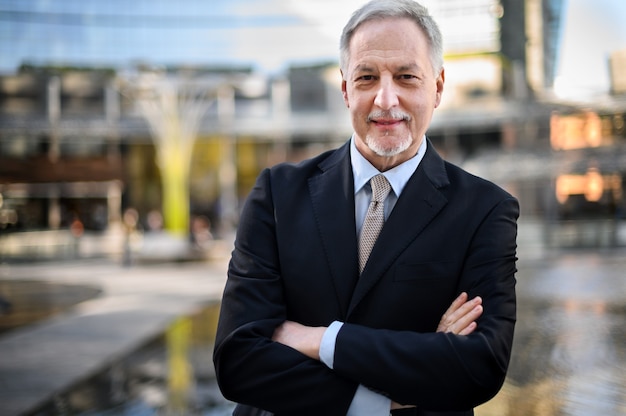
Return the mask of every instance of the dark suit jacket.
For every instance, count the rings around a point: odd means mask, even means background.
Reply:
[[[414,415],[472,415],[472,408],[496,395],[504,380],[510,356],[516,316],[515,282],[517,200],[498,187],[442,160],[430,143],[421,164],[407,184],[383,228],[366,267],[359,279],[355,224],[353,179],[348,144],[297,165],[283,164],[262,172],[243,209],[228,273],[217,334],[214,361],[219,385],[226,398],[249,406],[240,406],[234,414],[253,415],[255,407],[280,415],[345,415],[359,383],[385,394],[397,402],[417,405]],[[334,371],[286,346],[270,341],[275,328],[287,319],[311,326],[328,326],[334,319],[346,322],[337,337]],[[484,312],[473,335],[463,336],[434,332],[445,310],[462,290],[483,297]]]

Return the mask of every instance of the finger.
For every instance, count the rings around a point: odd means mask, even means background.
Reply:
[[[466,302],[450,315],[450,319],[451,323],[454,323],[461,319],[473,311],[475,307],[482,304],[482,300],[478,295],[476,297]]]
[[[468,294],[466,292],[462,292],[453,302],[446,312],[446,314],[452,313],[459,309],[463,304],[467,302],[468,298]]]
[[[475,321],[479,318],[483,311],[482,305],[477,305],[471,310],[466,314],[461,317],[452,327],[452,332],[456,334],[463,335],[467,335],[475,330],[477,325]]]
[[[458,335],[468,335],[472,333],[477,327],[477,323],[475,322],[471,322],[467,327],[460,332],[459,333]]]
[[[446,312],[442,318],[438,327],[438,331],[451,332],[451,328],[456,322],[467,314],[471,312],[474,307],[482,303],[482,299],[478,296],[470,300],[465,302],[459,306],[458,302],[456,300]],[[467,294],[464,293],[456,299],[459,301],[466,300]]]
[[[437,332],[444,332],[458,334],[465,331],[466,327],[479,318],[482,313],[482,299],[478,296],[466,302],[448,316],[444,316],[437,329]]]
[[[454,323],[454,318],[453,314],[467,301],[467,293],[463,292],[454,300],[450,306],[446,311],[441,318],[439,322],[439,326],[437,327],[437,331],[443,331],[449,326]]]
[[[391,410],[405,409],[410,408],[414,408],[417,406],[413,405],[402,405],[396,402],[393,402],[392,400],[390,407]]]
[[[470,311],[483,302],[480,296],[476,296],[476,297],[466,302],[460,306],[448,317],[451,323],[453,323],[457,321],[470,312]]]

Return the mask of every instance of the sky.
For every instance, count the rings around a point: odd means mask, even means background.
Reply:
[[[0,0],[0,73],[12,73],[21,63],[46,64],[125,66],[140,61],[157,64],[246,65],[265,72],[277,72],[292,64],[336,61],[338,54],[338,40],[342,27],[354,9],[363,4],[363,0],[180,0],[176,2],[165,0]],[[566,4],[561,38],[562,42],[557,68],[557,87],[561,94],[584,94],[607,90],[609,86],[607,57],[611,51],[626,48],[626,0],[564,0]],[[445,0],[424,0],[436,17],[436,9]],[[444,39],[456,35],[442,25]]]
[[[626,49],[626,0],[566,0],[565,17],[563,24],[562,47],[558,61],[557,68],[555,92],[560,95],[567,98],[585,97],[594,95],[599,91],[608,91],[610,87],[608,59],[611,52]]]

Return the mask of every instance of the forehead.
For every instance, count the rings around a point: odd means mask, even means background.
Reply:
[[[429,59],[430,48],[426,36],[422,30],[415,22],[408,18],[384,18],[366,22],[357,28],[350,42],[349,54],[351,67],[361,66],[365,64],[373,65],[379,62],[394,63],[394,65],[413,65],[424,66]]]

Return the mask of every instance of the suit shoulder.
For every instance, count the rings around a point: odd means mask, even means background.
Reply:
[[[320,165],[333,156],[338,152],[338,149],[332,149],[319,154],[313,157],[297,162],[284,162],[273,166],[269,169],[272,179],[291,180],[298,178],[307,178],[316,172],[320,170]]]
[[[468,191],[482,195],[492,195],[498,199],[506,199],[511,198],[515,199],[516,198],[499,185],[491,181],[473,174],[450,162],[445,161],[445,165],[448,176],[452,184],[456,183],[462,188]]]

